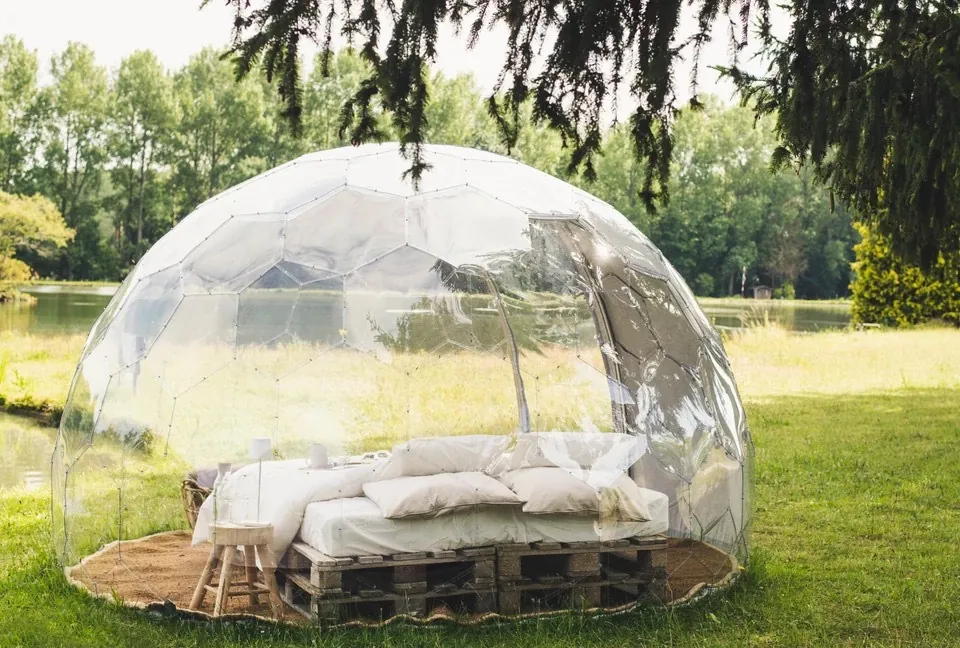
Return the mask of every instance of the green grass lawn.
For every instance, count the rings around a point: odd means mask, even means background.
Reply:
[[[515,646],[534,647],[639,646],[960,646],[960,344],[957,331],[917,331],[890,333],[833,333],[798,337],[767,329],[732,338],[727,344],[744,393],[757,447],[757,510],[754,524],[752,562],[736,586],[689,607],[594,619],[577,616],[531,622],[492,624],[475,628],[394,626],[376,630],[318,630],[245,623],[194,622],[153,616],[89,597],[67,585],[49,550],[49,498],[46,492],[0,491],[0,647],[92,647],[351,646]]]

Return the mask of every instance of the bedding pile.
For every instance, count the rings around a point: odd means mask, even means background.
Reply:
[[[507,451],[510,437],[485,435],[417,439],[395,446],[389,457],[365,464],[322,470],[305,468],[303,460],[267,462],[246,466],[228,476],[201,508],[193,538],[194,545],[208,540],[210,522],[270,522],[275,529],[271,550],[281,556],[297,536],[317,550],[332,557],[423,551],[436,551],[519,542],[577,542],[664,534],[668,525],[668,501],[666,495],[640,487],[626,472],[646,451],[644,438],[612,433],[539,433],[522,435],[512,452]]]

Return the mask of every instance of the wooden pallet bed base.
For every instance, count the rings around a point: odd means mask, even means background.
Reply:
[[[384,619],[401,614],[423,617],[434,607],[445,606],[455,612],[482,614],[496,611],[496,580],[495,551],[493,547],[452,551],[406,553],[381,556],[361,556],[353,558],[334,558],[324,555],[304,543],[295,542],[281,561],[282,589],[281,596],[287,604],[309,619],[334,622],[366,617]]]
[[[588,609],[602,607],[614,607],[648,598],[657,601],[663,600],[666,583],[666,538],[632,538],[614,541],[569,543],[544,542],[528,544],[503,545],[497,546],[498,590],[498,609],[501,614],[510,615],[559,609]]]
[[[283,558],[278,573],[283,601],[308,619],[335,623],[367,618],[383,620],[399,615],[423,617],[438,609],[475,616],[495,612],[508,616],[553,610],[615,607],[649,598],[661,601],[665,590],[666,538],[656,537],[601,542],[512,544],[450,551],[404,553],[380,556],[330,557],[301,542],[294,542]]]

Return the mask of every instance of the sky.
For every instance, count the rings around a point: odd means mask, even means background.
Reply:
[[[220,0],[214,0],[201,11],[199,0],[0,0],[0,35],[12,33],[21,38],[29,48],[38,51],[45,75],[52,55],[61,50],[71,41],[83,42],[95,51],[98,62],[114,71],[125,56],[139,49],[152,49],[170,70],[184,65],[191,55],[206,46],[222,47],[228,44],[233,12]],[[441,35],[437,67],[448,75],[471,71],[483,90],[489,91],[496,83],[503,57],[505,36],[502,31],[484,34],[475,49],[469,50],[463,37],[455,36],[450,28]],[[717,83],[717,75],[708,66],[728,63],[726,30],[718,24],[712,43],[707,46],[701,58],[701,91],[716,94],[725,100],[732,100],[732,88],[728,83]],[[678,67],[677,93],[682,102],[688,97],[689,65],[684,63]],[[694,24],[691,16],[685,15],[681,23],[681,34],[690,32]]]

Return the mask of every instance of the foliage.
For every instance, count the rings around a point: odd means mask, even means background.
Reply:
[[[174,90],[179,119],[171,154],[181,213],[186,213],[207,198],[265,169],[263,161],[255,157],[259,145],[270,137],[262,85],[252,78],[240,83],[235,83],[230,66],[213,49],[206,49],[190,59],[186,66],[174,75]]]
[[[60,206],[76,234],[76,241],[58,255],[44,256],[25,251],[19,257],[40,276],[119,280],[156,240],[212,194],[305,152],[349,144],[339,127],[339,107],[359,90],[372,69],[361,53],[347,48],[333,55],[318,54],[303,86],[302,139],[295,138],[281,115],[283,107],[263,77],[251,77],[237,84],[228,63],[214,50],[201,51],[178,70],[166,71],[152,52],[131,53],[108,78],[84,47],[75,45],[57,57],[58,75],[51,75],[51,84],[38,88],[36,59],[13,38],[5,39],[6,76],[21,79],[23,112],[31,114],[31,128],[47,140],[23,138],[24,161],[10,177],[16,193],[42,192]],[[596,159],[597,179],[566,175],[562,137],[544,125],[535,125],[533,101],[520,106],[522,122],[510,155],[541,170],[564,177],[614,205],[652,239],[701,295],[731,295],[758,282],[776,286],[790,281],[801,298],[828,298],[847,294],[855,233],[843,207],[831,211],[828,193],[813,185],[811,172],[768,174],[767,161],[777,145],[772,118],[755,124],[751,109],[726,106],[708,96],[699,111],[684,111],[674,123],[674,172],[669,183],[673,203],[651,215],[639,195],[646,172],[645,164],[636,160],[629,128],[621,125],[603,134],[604,155]],[[475,81],[468,74],[451,77],[431,71],[426,85],[432,99],[426,108],[425,142],[469,146],[507,154]],[[368,115],[386,137],[398,137],[381,101],[375,100]],[[85,96],[75,80],[84,74],[92,79]]]
[[[111,157],[116,161],[110,175],[115,192],[104,200],[105,206],[112,208],[115,243],[123,267],[132,266],[152,243],[173,225],[172,207],[158,179],[162,171],[164,148],[175,124],[172,80],[154,53],[147,51],[139,51],[122,60],[113,85],[109,143]]]
[[[568,170],[571,174],[582,168],[588,180],[595,177],[594,156],[600,151],[602,108],[615,101],[619,90],[626,82],[638,104],[630,121],[635,153],[646,161],[640,196],[650,206],[657,195],[666,195],[672,144],[670,126],[677,113],[670,72],[681,52],[674,47],[680,12],[680,3],[652,7],[626,0],[583,5],[574,2],[498,0],[404,3],[398,10],[393,3],[366,0],[358,6],[331,0],[255,3],[244,0],[225,0],[235,7],[234,48],[241,77],[259,65],[276,84],[287,106],[286,114],[298,129],[303,115],[299,52],[302,40],[323,34],[323,50],[331,52],[334,20],[339,17],[345,36],[363,41],[360,50],[371,71],[343,107],[341,128],[355,142],[382,138],[383,132],[373,114],[375,101],[387,109],[404,148],[412,155],[411,173],[416,182],[427,167],[419,146],[428,141],[430,84],[428,65],[435,60],[440,26],[449,21],[458,29],[467,22],[472,43],[486,30],[501,24],[508,31],[508,50],[500,81],[486,104],[509,151],[519,141],[524,107],[530,100],[534,120],[550,123],[572,149]],[[698,7],[699,29],[691,50],[697,56],[721,7],[707,1]],[[542,70],[531,80],[532,65],[553,34],[552,51],[542,60]],[[386,47],[381,49],[382,18],[389,16],[394,24]],[[740,5],[744,32],[752,3],[744,0]],[[732,16],[732,5],[727,4],[725,13]]]
[[[794,285],[788,281],[773,291],[773,299],[779,299],[792,300],[796,298],[796,291]]]
[[[101,232],[96,221],[97,200],[106,153],[105,127],[109,110],[107,70],[96,64],[93,51],[85,45],[71,42],[64,51],[51,60],[52,84],[42,90],[45,108],[42,151],[43,161],[37,172],[39,187],[55,204],[67,223],[76,233],[72,245],[64,249],[59,258],[57,273],[67,279],[95,276]]]
[[[21,260],[14,258],[18,252],[29,250],[37,254],[42,254],[56,248],[63,248],[73,237],[74,232],[67,228],[61,216],[51,201],[39,195],[28,197],[16,196],[0,191],[0,282],[22,282],[31,279],[33,274],[29,266]]]
[[[941,254],[931,268],[925,272],[918,266],[897,258],[892,254],[890,239],[866,227],[860,226],[862,241],[855,246],[856,258],[856,278],[852,287],[852,313],[855,321],[897,326],[913,325],[933,320],[941,320],[960,326],[960,253]]]
[[[27,172],[30,156],[37,144],[38,132],[37,76],[38,64],[36,55],[28,50],[20,40],[8,34],[0,42],[0,191],[26,190]]]
[[[811,163],[817,179],[829,186],[838,197],[853,207],[862,220],[890,239],[891,250],[928,269],[935,267],[940,251],[947,255],[960,251],[960,134],[955,112],[960,98],[960,12],[955,1],[888,2],[883,0],[861,2],[789,3],[792,28],[786,38],[778,38],[768,29],[760,29],[760,46],[770,64],[767,73],[757,78],[734,66],[728,73],[759,115],[774,114],[781,144],[773,158],[774,164]]]
[[[741,294],[741,285],[794,283],[801,298],[820,298],[846,295],[850,279],[851,246],[856,237],[847,212],[840,206],[832,210],[827,193],[812,183],[810,171],[769,173],[767,162],[777,143],[769,118],[756,123],[749,108],[724,106],[712,97],[705,98],[702,110],[684,113],[675,124],[674,169],[670,182],[671,203],[651,216],[636,195],[636,186],[642,177],[641,164],[632,157],[627,130],[617,127],[606,136],[604,156],[597,161],[598,180],[583,187],[612,204],[652,239],[701,296]]]
[[[350,141],[340,132],[339,119],[341,108],[358,89],[370,70],[365,61],[355,51],[347,49],[331,57],[323,52],[317,54],[313,62],[313,67],[303,90],[302,135],[310,150],[321,150],[348,145]],[[383,130],[390,127],[378,107],[372,107],[371,117]],[[271,87],[268,92],[275,94]]]
[[[361,41],[360,52],[371,70],[343,108],[341,126],[353,142],[382,139],[380,120],[372,118],[375,104],[385,108],[412,162],[409,171],[416,181],[428,167],[419,146],[428,140],[430,99],[429,65],[436,60],[442,26],[468,30],[471,46],[489,29],[506,32],[507,42],[500,79],[486,103],[508,151],[518,142],[524,106],[531,104],[533,120],[553,126],[570,150],[567,169],[571,175],[581,170],[588,181],[597,178],[596,159],[602,148],[604,110],[616,106],[621,89],[629,90],[632,111],[628,131],[633,156],[643,161],[636,189],[638,198],[651,212],[657,199],[668,202],[677,116],[676,63],[685,57],[692,61],[691,85],[696,108],[700,53],[718,21],[730,23],[731,68],[724,68],[758,118],[776,112],[778,145],[769,157],[775,167],[811,162],[816,177],[854,207],[858,216],[893,237],[895,251],[915,254],[927,266],[939,250],[960,251],[960,131],[953,113],[960,96],[960,16],[955,0],[894,3],[876,0],[856,4],[840,0],[812,5],[798,0],[784,5],[793,25],[785,39],[773,32],[769,0],[697,1],[689,4],[695,24],[688,39],[681,31],[681,2],[537,0],[408,0],[400,4],[389,0],[327,0],[277,1],[224,0],[235,9],[233,48],[240,77],[259,67],[276,83],[291,122],[298,127],[303,112],[299,51],[304,40],[317,39],[326,52],[331,49],[335,24],[347,39]],[[751,76],[739,64],[752,26],[758,31],[760,54],[770,64],[766,75]]]

